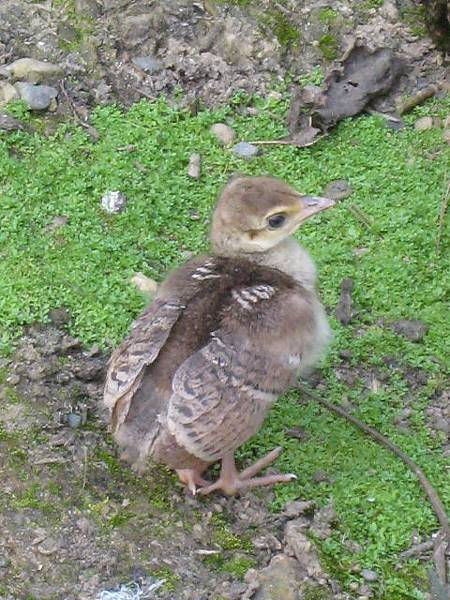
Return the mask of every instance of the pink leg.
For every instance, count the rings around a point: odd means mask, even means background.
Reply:
[[[202,478],[201,471],[194,469],[177,469],[176,472],[180,480],[189,490],[195,496],[197,492],[197,486],[206,486],[210,484],[210,482]]]
[[[199,494],[205,495],[217,490],[221,490],[227,495],[234,495],[242,490],[261,486],[272,485],[278,483],[289,482],[297,478],[292,474],[277,474],[258,477],[253,476],[274,461],[280,454],[283,449],[279,447],[272,451],[248,468],[244,470],[239,474],[236,469],[234,457],[234,453],[226,454],[222,459],[222,464],[220,477],[215,483],[201,487],[198,491]]]

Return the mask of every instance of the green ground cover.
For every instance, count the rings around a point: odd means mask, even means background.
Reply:
[[[164,101],[138,103],[127,112],[114,106],[96,109],[92,122],[101,135],[96,144],[77,126],[63,122],[51,135],[18,132],[0,135],[0,336],[2,353],[10,352],[24,325],[46,321],[49,309],[64,306],[71,312],[70,331],[88,345],[95,343],[105,346],[119,342],[145,301],[128,280],[138,270],[159,281],[167,270],[185,261],[186,253],[205,250],[208,218],[218,192],[232,172],[276,175],[308,193],[320,193],[332,179],[346,179],[354,189],[353,195],[303,227],[298,236],[319,264],[321,296],[328,307],[336,306],[343,277],[354,278],[354,300],[359,312],[354,326],[344,328],[330,315],[335,340],[324,364],[328,400],[351,402],[361,418],[390,436],[425,469],[450,511],[450,486],[440,438],[431,436],[425,424],[424,409],[448,377],[450,260],[448,227],[444,232],[439,255],[435,246],[440,205],[449,171],[450,150],[438,128],[419,133],[412,126],[418,115],[446,116],[450,111],[450,99],[432,101],[408,116],[403,131],[389,131],[383,118],[366,116],[342,123],[332,135],[311,148],[265,147],[262,156],[247,163],[219,145],[209,132],[210,124],[225,120],[247,141],[284,137],[287,102],[283,99],[260,100],[239,96],[230,107],[196,114],[171,107]],[[380,599],[393,600],[424,598],[426,567],[413,559],[397,570],[397,554],[410,545],[413,528],[429,535],[438,525],[417,483],[400,462],[354,429],[311,403],[299,405],[294,393],[277,403],[260,434],[240,451],[241,458],[253,458],[281,443],[285,449],[278,466],[298,474],[298,482],[276,488],[275,510],[294,497],[311,498],[323,505],[333,500],[340,521],[331,538],[318,544],[328,568],[348,586],[361,577],[349,571],[354,562],[378,572],[379,579],[374,588]],[[352,388],[338,379],[335,369],[342,349],[352,351],[351,365],[361,373],[384,372],[387,378],[378,390],[368,391],[361,376]],[[419,318],[430,327],[423,343],[414,344],[394,334],[384,323],[401,318]],[[387,367],[382,358],[394,356],[404,368],[421,368],[429,381],[411,394],[402,371]],[[117,188],[130,198],[125,212],[109,217],[100,208],[101,195]],[[197,182],[186,175],[190,153],[200,151],[203,161],[202,178]],[[395,418],[407,402],[412,411],[410,432],[402,432],[395,425]],[[348,210],[348,202],[357,203],[374,223],[369,229]],[[304,428],[309,438],[301,443],[285,433],[292,426]],[[242,116],[240,108],[248,102],[260,109],[257,117]],[[332,482],[313,483],[312,474],[322,468]],[[66,226],[50,228],[54,216],[68,216]],[[343,542],[350,539],[361,546],[355,556]]]

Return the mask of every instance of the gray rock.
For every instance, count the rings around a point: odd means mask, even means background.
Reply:
[[[233,129],[227,125],[223,123],[217,123],[212,125],[210,129],[211,134],[215,136],[219,142],[220,142],[224,145],[228,145],[232,143],[235,137],[235,133]]]
[[[444,129],[443,134],[443,138],[446,143],[450,145],[450,128],[448,129]]]
[[[446,418],[442,417],[437,417],[434,423],[434,427],[438,430],[443,432],[447,434],[450,433],[450,423]]]
[[[413,319],[409,320],[405,319],[401,319],[391,324],[391,328],[393,329],[395,333],[404,337],[412,342],[420,342],[426,334],[428,330],[428,326],[419,320]]]
[[[15,61],[2,69],[9,76],[17,80],[24,80],[31,83],[38,83],[59,77],[63,74],[63,70],[59,65],[30,58],[22,58]]]
[[[240,142],[233,146],[232,149],[233,153],[242,158],[249,159],[256,157],[260,154],[260,148],[254,145],[247,142]]]
[[[73,413],[68,414],[67,418],[67,422],[69,426],[73,429],[79,428],[82,423],[82,417],[80,414],[71,412]]]
[[[110,214],[117,214],[123,211],[128,201],[127,197],[122,192],[118,191],[112,191],[105,193],[101,200],[101,205],[104,210]]]
[[[324,192],[324,196],[332,199],[337,201],[342,200],[348,197],[353,193],[353,189],[350,185],[346,180],[336,180],[330,182],[327,186]]]
[[[132,58],[132,62],[137,66],[146,72],[150,74],[156,73],[163,68],[162,62],[153,56],[149,55],[147,56],[137,56]]]
[[[197,153],[193,153],[190,157],[188,168],[188,175],[191,177],[195,179],[199,179],[201,174],[201,155]]]
[[[64,307],[59,308],[50,310],[48,316],[53,325],[60,327],[70,322],[71,316],[70,311]]]
[[[415,121],[414,128],[418,131],[424,131],[433,128],[433,121],[432,117],[427,116],[419,118]]]
[[[68,223],[68,217],[64,215],[56,215],[52,220],[46,227],[46,231],[53,231],[58,229],[64,226]]]
[[[31,110],[45,110],[49,108],[51,104],[56,98],[58,94],[57,90],[55,88],[45,85],[35,85],[24,82],[19,82],[14,85],[19,94],[21,99],[25,101],[29,106]]]
[[[5,106],[11,101],[19,98],[19,94],[13,85],[6,81],[4,82],[0,82],[0,108]]]
[[[280,554],[273,557],[269,565],[258,573],[257,579],[259,586],[253,598],[255,600],[300,600],[300,581],[297,561],[283,554]]]
[[[102,9],[100,3],[96,0],[75,0],[75,9],[81,16],[85,17],[87,16],[93,18],[98,17],[101,13]]]
[[[378,576],[376,572],[372,570],[368,569],[363,569],[361,573],[363,578],[367,581],[370,582],[374,582],[378,580]]]

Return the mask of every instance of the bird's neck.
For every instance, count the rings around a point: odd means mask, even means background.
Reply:
[[[288,237],[276,246],[264,252],[255,252],[247,253],[243,252],[235,253],[223,251],[217,253],[224,256],[244,258],[249,261],[261,265],[277,269],[289,275],[304,286],[305,288],[314,290],[316,281],[316,269],[314,263],[309,254],[293,237]]]

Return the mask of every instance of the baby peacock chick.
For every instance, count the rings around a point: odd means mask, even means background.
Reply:
[[[243,177],[235,180],[225,187],[213,215],[211,233],[212,255],[194,258],[172,273],[161,286],[153,302],[133,324],[130,334],[112,355],[105,385],[104,402],[111,411],[112,428],[115,439],[124,449],[123,457],[140,471],[149,457],[174,469],[191,491],[206,494],[216,489],[231,495],[245,488],[291,481],[294,475],[278,474],[255,477],[257,473],[276,459],[282,448],[277,448],[240,473],[235,468],[234,451],[259,430],[268,410],[278,396],[295,383],[297,376],[316,363],[329,340],[329,326],[315,290],[315,267],[309,256],[291,235],[310,216],[333,205],[333,200],[302,195],[283,182],[269,177]],[[214,484],[205,480],[203,474],[207,467],[221,459],[221,475]]]

